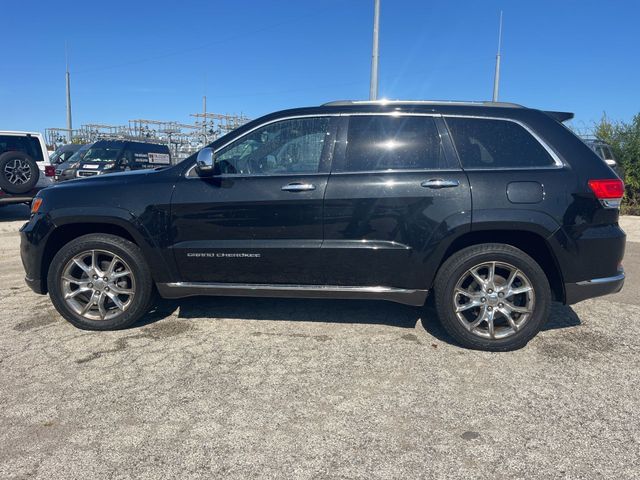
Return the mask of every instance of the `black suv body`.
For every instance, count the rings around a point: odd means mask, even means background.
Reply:
[[[21,252],[29,286],[38,293],[49,293],[60,314],[81,328],[104,329],[128,326],[148,310],[154,285],[163,297],[174,298],[197,295],[221,295],[384,299],[417,306],[424,304],[428,292],[434,290],[439,319],[457,341],[469,347],[504,351],[522,346],[544,325],[551,300],[569,304],[622,289],[624,278],[622,264],[626,236],[617,224],[623,184],[608,166],[559,121],[569,116],[504,104],[439,102],[338,102],[322,106],[277,112],[246,124],[172,168],[102,176],[54,186],[40,193],[30,221],[22,229]]]
[[[90,146],[76,168],[76,177],[80,178],[103,174],[157,167],[170,165],[170,152],[167,145],[123,140],[99,140]]]

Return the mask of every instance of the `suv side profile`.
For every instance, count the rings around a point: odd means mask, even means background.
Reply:
[[[523,347],[544,325],[552,300],[568,304],[621,290],[624,280],[622,265],[626,236],[617,223],[624,184],[589,147],[560,123],[572,114],[534,110],[511,104],[472,102],[338,102],[278,112],[247,123],[174,167],[109,175],[60,184],[43,191],[33,203],[31,220],[21,229],[21,251],[27,282],[36,293],[48,293],[60,314],[79,328],[102,330],[129,327],[151,309],[155,290],[165,299],[200,295],[367,299],[380,299],[421,307],[432,290],[439,320],[456,341],[469,348],[500,351]]]

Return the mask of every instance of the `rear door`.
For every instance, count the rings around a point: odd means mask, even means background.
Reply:
[[[320,116],[283,119],[258,127],[216,151],[216,176],[202,179],[192,170],[176,184],[171,207],[171,241],[182,281],[197,282],[307,284],[322,283],[319,274],[323,200],[327,182],[330,158],[334,143],[336,117]]]
[[[436,115],[386,115],[356,115],[344,117],[325,198],[323,258],[326,265],[326,284],[355,286],[377,286],[425,289],[437,266],[432,264],[447,237],[461,230],[468,231],[471,221],[471,198],[468,180],[453,153],[453,148],[441,118]]]

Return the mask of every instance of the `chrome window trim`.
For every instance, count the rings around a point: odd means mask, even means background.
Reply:
[[[346,172],[328,172],[322,173],[316,172],[283,174],[277,175],[282,177],[297,176],[357,174],[413,172],[417,173],[435,171],[453,171],[457,172],[464,171],[474,172],[479,171],[540,170],[552,170],[561,169],[566,166],[555,151],[534,131],[526,124],[518,120],[510,118],[482,115],[442,114],[434,112],[413,112],[392,111],[388,112],[349,112],[318,114],[308,114],[280,117],[260,124],[238,137],[227,142],[213,152],[217,153],[232,143],[243,138],[257,129],[282,121],[306,118],[337,117],[364,116],[422,116],[446,118],[467,118],[489,120],[505,121],[517,124],[530,134],[547,152],[554,161],[554,165],[530,167],[512,167],[462,168],[458,170],[432,170],[418,169],[383,171],[376,170],[370,171]],[[263,175],[249,174],[223,174],[218,178],[245,178],[254,177],[263,178],[276,176],[267,174]],[[197,165],[193,164],[184,175],[186,179],[199,179],[199,176],[190,176]]]
[[[520,126],[532,136],[547,152],[551,157],[555,165],[530,167],[495,167],[483,168],[479,167],[471,168],[462,168],[466,171],[485,171],[492,170],[496,171],[515,170],[538,170],[559,169],[565,167],[565,164],[554,150],[534,131],[526,124],[518,120],[510,118],[489,116],[466,115],[446,114],[442,114],[443,118],[467,118],[489,120],[505,121],[514,123]]]

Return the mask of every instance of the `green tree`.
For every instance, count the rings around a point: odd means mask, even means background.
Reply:
[[[595,128],[595,134],[597,138],[606,142],[611,146],[618,162],[623,167],[624,173],[624,179],[626,187],[626,203],[634,210],[640,209],[640,114],[635,115],[630,123],[622,122],[612,122],[604,115]]]

